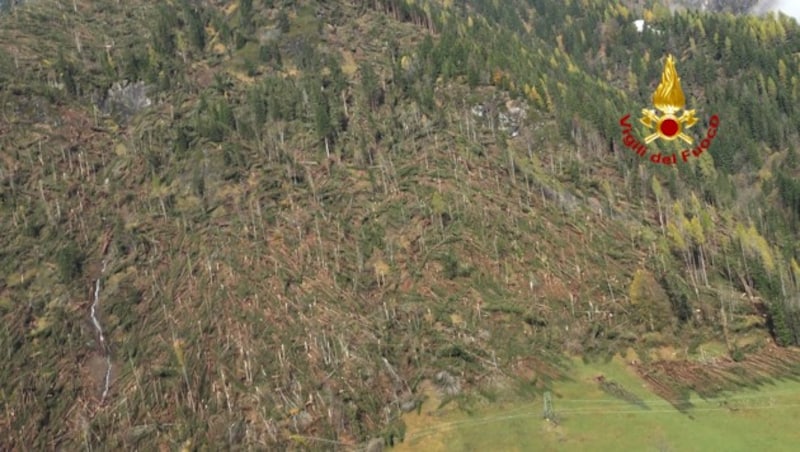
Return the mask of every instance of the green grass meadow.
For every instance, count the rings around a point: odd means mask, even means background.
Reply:
[[[714,451],[797,451],[800,438],[797,420],[800,415],[800,382],[784,380],[764,385],[757,390],[743,390],[710,400],[692,397],[693,408],[685,414],[679,412],[667,402],[651,393],[637,376],[627,369],[622,359],[617,358],[610,362],[586,364],[577,361],[570,374],[570,380],[554,383],[552,393],[553,404],[559,423],[555,425],[542,419],[543,408],[542,397],[525,404],[491,404],[470,415],[455,409],[437,415],[435,398],[429,399],[420,412],[408,415],[406,439],[396,450],[425,451]],[[615,382],[640,398],[646,404],[644,408],[614,397],[602,391],[595,379],[599,374]]]

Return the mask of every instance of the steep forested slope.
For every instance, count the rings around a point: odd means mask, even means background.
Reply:
[[[318,448],[333,444],[357,444],[379,435],[389,444],[403,435],[399,412],[415,408],[420,380],[435,379],[457,400],[483,385],[508,385],[528,398],[560,375],[560,356],[569,353],[592,356],[671,345],[689,346],[723,337],[738,360],[760,348],[769,332],[783,345],[800,343],[795,230],[798,224],[797,143],[800,30],[789,20],[683,13],[673,16],[652,1],[639,6],[600,1],[348,1],[62,2],[42,0],[16,7],[0,18],[0,220],[3,229],[0,293],[3,404],[0,425],[4,446],[142,448],[213,445]],[[714,145],[703,157],[671,168],[651,165],[621,145],[619,117],[648,107],[667,53],[675,53],[688,103],[704,121],[715,112],[723,121]],[[631,22],[640,16],[653,25],[641,34]]]

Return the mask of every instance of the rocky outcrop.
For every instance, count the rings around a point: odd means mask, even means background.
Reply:
[[[527,106],[523,103],[512,100],[508,100],[503,105],[493,100],[471,106],[471,111],[474,116],[488,122],[494,127],[496,125],[497,129],[513,138],[518,136],[524,120],[527,118]]]
[[[121,82],[116,82],[108,91],[105,100],[102,104],[101,108],[104,113],[112,115],[123,122],[127,121],[137,113],[142,110],[152,105],[152,101],[148,96],[148,88],[144,82],[129,83],[126,81]]]

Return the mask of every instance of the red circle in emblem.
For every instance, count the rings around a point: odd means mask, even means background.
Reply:
[[[660,125],[660,130],[663,135],[670,137],[674,136],[678,133],[679,127],[678,122],[673,119],[669,118],[662,121]]]

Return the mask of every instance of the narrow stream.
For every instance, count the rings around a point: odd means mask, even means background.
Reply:
[[[101,347],[106,360],[106,368],[104,382],[104,387],[101,399],[101,403],[107,396],[109,390],[112,365],[111,360],[110,351],[106,342],[102,327],[96,315],[99,302],[99,298],[102,276],[106,269],[106,262],[104,259],[100,277],[99,275],[95,285],[94,300],[91,306],[90,313],[91,320],[98,334]]]

